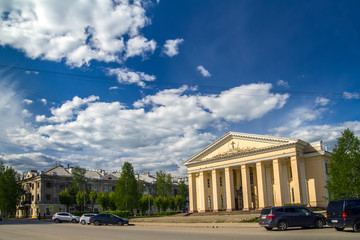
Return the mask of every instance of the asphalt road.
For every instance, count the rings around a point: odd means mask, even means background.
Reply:
[[[97,239],[111,239],[134,240],[144,239],[165,240],[216,240],[239,239],[243,240],[266,239],[306,240],[313,239],[321,240],[342,239],[360,239],[360,234],[354,232],[349,229],[342,232],[338,232],[331,228],[317,229],[306,229],[294,228],[283,232],[279,231],[268,231],[255,225],[244,225],[237,227],[223,225],[217,229],[210,226],[195,227],[191,223],[187,226],[182,225],[178,227],[174,226],[149,225],[145,226],[136,225],[122,226],[90,226],[86,225],[66,223],[56,224],[49,222],[34,222],[19,221],[7,222],[0,222],[0,240],[19,240],[24,239],[28,240],[57,239],[84,239],[88,240]]]

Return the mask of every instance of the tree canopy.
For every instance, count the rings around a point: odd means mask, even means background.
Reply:
[[[119,209],[132,211],[134,209],[138,207],[138,203],[141,196],[141,195],[138,188],[138,183],[135,177],[134,170],[132,164],[128,162],[125,162],[122,168],[121,176],[120,177],[117,181],[116,190],[116,203]]]
[[[16,211],[16,206],[19,204],[21,197],[24,193],[20,179],[20,175],[11,167],[6,166],[2,163],[0,163],[0,209],[3,214],[8,215],[13,215]]]
[[[86,181],[85,177],[86,171],[86,169],[79,167],[81,166],[76,165],[73,169],[72,171],[73,183],[74,187],[75,187],[80,190],[86,190],[86,185],[85,187]]]
[[[59,202],[62,204],[66,205],[67,209],[68,212],[69,210],[69,206],[75,203],[75,197],[71,194],[69,189],[65,189],[64,191],[60,192],[58,196],[59,198]]]
[[[327,187],[329,195],[330,200],[344,198],[360,198],[360,143],[359,138],[355,136],[353,132],[347,129],[342,132],[342,136],[337,139],[337,143],[333,151],[330,163],[328,165],[328,171],[329,179],[327,182]]]
[[[160,170],[156,172],[156,179],[157,195],[160,196],[164,196],[166,197],[172,194],[172,185],[171,174],[169,173],[167,174]]]

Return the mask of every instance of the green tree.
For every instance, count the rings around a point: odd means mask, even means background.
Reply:
[[[76,201],[77,205],[79,205],[81,209],[82,206],[83,208],[86,202],[87,202],[88,196],[87,192],[84,190],[82,191],[78,191],[76,195]],[[83,209],[84,211],[86,210],[84,209]]]
[[[59,198],[59,202],[62,204],[66,205],[67,209],[68,212],[69,210],[69,206],[70,206],[75,203],[75,200],[73,195],[71,194],[69,189],[65,189],[64,191],[60,192],[58,196]]]
[[[159,210],[166,211],[166,210],[169,206],[169,201],[167,197],[161,196],[157,196],[154,200],[154,204],[157,208]]]
[[[109,195],[108,193],[104,191],[101,195],[101,193],[97,194],[97,198],[96,202],[98,202],[103,210],[108,210],[110,205],[110,200]]]
[[[16,210],[16,206],[19,204],[21,197],[24,193],[20,180],[20,175],[11,167],[6,166],[2,163],[0,163],[0,209],[3,214],[9,216],[15,214]]]
[[[181,195],[177,195],[176,197],[175,195],[174,203],[176,207],[182,209],[184,207],[185,203],[185,198]]]
[[[89,197],[92,203],[92,211],[94,211],[94,205],[96,201],[97,197],[97,194],[95,190],[93,190],[89,193]]]
[[[117,209],[116,203],[117,199],[116,194],[115,192],[110,192],[109,197],[109,206],[110,210],[114,210],[113,211]]]
[[[152,204],[153,206],[153,200],[154,200],[152,196],[150,195],[142,195],[142,196],[139,201],[139,208],[143,216],[145,213],[145,212],[149,210],[149,208],[151,209]],[[150,215],[150,212],[149,213]]]
[[[337,143],[334,148],[330,163],[328,165],[328,171],[329,179],[327,182],[327,188],[329,192],[329,196],[330,200],[344,198],[360,198],[360,143],[359,139],[355,136],[353,132],[347,129],[342,132],[342,136],[337,139]]]
[[[117,181],[116,192],[116,202],[119,209],[132,211],[134,209],[138,207],[138,203],[141,196],[139,190],[138,186],[139,186],[137,181],[135,177],[133,166],[129,162],[125,162],[122,168],[121,176],[120,177]]]
[[[86,180],[85,176],[86,172],[86,169],[79,167],[81,166],[76,165],[73,169],[72,171],[73,183],[73,187],[74,187],[79,190],[86,190]]]
[[[185,197],[185,200],[188,195],[188,186],[186,185],[184,180],[180,180],[182,181],[179,181],[178,187],[179,191],[179,195],[181,195],[184,199]]]
[[[160,170],[156,172],[156,179],[157,195],[160,196],[164,196],[166,197],[172,194],[172,185],[171,174],[169,173],[167,174]]]

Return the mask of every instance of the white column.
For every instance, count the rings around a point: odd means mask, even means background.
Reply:
[[[190,213],[197,211],[197,207],[196,205],[197,201],[196,196],[196,181],[195,174],[189,173],[188,175],[189,193],[189,203]]]
[[[233,173],[232,169],[230,167],[226,167],[225,170],[225,180],[226,198],[226,211],[231,211],[235,209],[234,192],[234,188]]]
[[[218,212],[219,210],[220,199],[219,195],[219,182],[218,177],[217,170],[213,169],[215,170],[212,170],[212,188],[213,204],[213,210],[214,212]]]
[[[250,181],[249,166],[247,165],[241,165],[242,184],[243,198],[243,211],[248,211],[250,210],[251,198],[251,190]]]

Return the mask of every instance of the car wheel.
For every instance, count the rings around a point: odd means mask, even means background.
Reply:
[[[265,229],[269,231],[273,229],[273,227],[265,227]]]
[[[334,228],[338,231],[343,231],[344,229],[344,227],[336,227]]]
[[[119,226],[123,226],[123,222],[122,221],[118,221],[117,224]]]
[[[360,220],[358,220],[354,223],[353,228],[353,230],[356,232],[360,232]]]
[[[317,229],[322,228],[323,228],[324,225],[322,220],[321,219],[317,219],[315,222],[315,228],[319,228]]]
[[[285,221],[280,221],[278,224],[277,228],[281,231],[285,231],[287,229],[288,225]]]
[[[77,220],[76,219],[72,219],[71,222],[73,223],[77,223]]]
[[[99,226],[100,224],[100,222],[99,221],[95,221],[94,224],[95,226]]]
[[[55,219],[54,222],[56,223],[60,223],[59,219]]]
[[[81,222],[82,225],[85,225],[86,223],[85,219],[84,221],[83,219]]]

